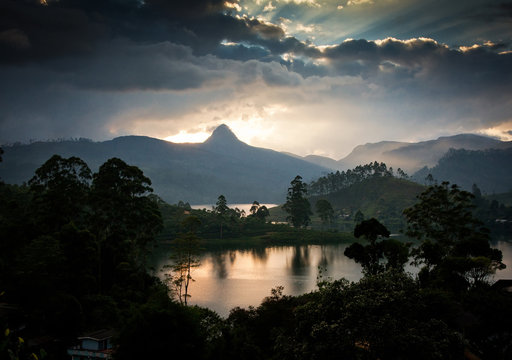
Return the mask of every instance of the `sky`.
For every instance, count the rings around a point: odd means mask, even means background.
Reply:
[[[251,145],[304,155],[312,154],[341,159],[357,145],[385,140],[418,141],[462,133],[476,133],[512,141],[512,1],[478,0],[272,0],[0,0],[0,143],[83,137],[99,141],[125,135],[144,135],[177,142],[202,141],[220,124],[227,124],[241,140]]]

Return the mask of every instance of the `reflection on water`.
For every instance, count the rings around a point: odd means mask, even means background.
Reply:
[[[503,263],[505,263],[507,267],[503,270],[499,271],[495,276],[496,279],[512,279],[512,243],[510,242],[500,241],[492,246],[502,251],[503,258]]]
[[[227,278],[227,274],[228,274],[226,267],[226,258],[225,254],[219,253],[212,253],[211,255],[213,268],[217,278],[222,279],[223,279]]]
[[[190,287],[191,298],[189,303],[211,308],[223,316],[227,316],[230,310],[236,306],[245,307],[259,305],[264,297],[270,296],[270,290],[278,286],[284,286],[283,294],[292,295],[298,295],[315,290],[319,266],[326,271],[322,274],[324,279],[329,278],[338,279],[343,277],[351,281],[358,281],[361,277],[361,266],[343,255],[345,248],[350,244],[337,244],[335,245],[320,245],[275,247],[244,250],[234,250],[211,252],[204,253],[201,257],[201,266],[192,270],[192,276],[196,280]],[[498,242],[495,246],[503,252],[504,263],[511,264],[504,270],[498,273],[495,278],[512,278],[512,244],[504,242]],[[166,254],[162,254],[162,258],[155,267],[160,270],[168,262]],[[409,265],[405,271],[416,273],[417,269]]]
[[[190,303],[211,308],[224,316],[228,315],[230,309],[236,306],[245,307],[251,305],[258,306],[264,298],[270,295],[270,290],[278,286],[284,286],[284,294],[297,295],[305,293],[315,289],[319,266],[328,270],[324,275],[336,279],[344,277],[354,282],[360,278],[361,270],[360,266],[344,256],[343,252],[347,244],[335,245],[321,246],[317,245],[261,248],[245,250],[235,250],[211,252],[204,253],[201,257],[201,266],[192,270],[192,276],[196,280],[190,287],[191,298]],[[164,255],[162,260],[155,266],[160,270],[168,261]]]

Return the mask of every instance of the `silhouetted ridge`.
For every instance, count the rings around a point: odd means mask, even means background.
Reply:
[[[234,203],[249,203],[257,199],[262,202],[273,203],[284,202],[290,181],[299,173],[307,181],[317,178],[329,169],[270,150],[250,146],[239,140],[226,125],[220,125],[206,142],[198,144],[178,144],[142,136],[126,136],[103,142],[77,142],[43,143],[6,147],[3,160],[0,164],[0,179],[8,183],[22,183],[28,181],[33,175],[35,170],[53,155],[58,154],[64,157],[77,156],[86,162],[94,171],[109,158],[116,157],[120,158],[128,164],[138,166],[151,181],[154,192],[171,204],[182,200],[195,204],[213,204],[221,193]]]
[[[228,126],[224,124],[221,124],[215,129],[211,135],[205,142],[205,144],[223,144],[236,143],[240,142],[240,141]]]

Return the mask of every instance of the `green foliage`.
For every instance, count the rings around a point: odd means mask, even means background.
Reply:
[[[312,214],[309,201],[305,196],[307,193],[307,185],[302,182],[302,178],[298,174],[291,182],[291,187],[288,188],[287,202],[282,207],[289,215],[287,218],[296,228],[309,225],[310,221],[310,215]]]
[[[324,199],[320,199],[315,203],[316,210],[323,224],[331,223],[334,219],[334,210],[332,206],[328,200]]]
[[[227,203],[226,199],[224,195],[220,195],[216,203],[215,212],[219,214],[220,215],[225,215],[229,209],[227,205]]]
[[[147,195],[150,182],[139,169],[128,165],[118,159],[108,160],[93,177],[86,163],[75,157],[66,159],[56,155],[52,157],[39,168],[29,182],[29,188],[0,184],[0,281],[9,295],[4,301],[18,304],[26,319],[26,334],[31,337],[49,336],[58,339],[56,353],[75,339],[85,328],[112,327],[118,323],[120,310],[128,308],[131,302],[143,302],[155,280],[146,275],[144,256],[154,236],[161,229],[161,218],[156,202]],[[38,353],[39,348],[30,349]]]
[[[362,245],[356,242],[346,248],[344,254],[362,266],[365,275],[375,275],[389,269],[393,269],[397,271],[403,271],[404,266],[409,258],[409,250],[410,244],[391,239],[382,240],[378,242],[376,241],[381,238],[389,238],[390,234],[387,228],[374,218],[368,220],[364,220],[355,227],[353,235],[357,238],[363,237],[370,243],[367,245]],[[381,261],[387,259],[386,264]]]
[[[342,280],[327,285],[306,305],[297,310],[300,327],[297,332],[302,335],[304,354],[299,358],[335,358],[344,357],[349,358],[390,359],[442,359],[459,358],[462,354],[462,344],[459,334],[448,328],[442,320],[436,317],[427,317],[419,310],[423,308],[423,300],[416,283],[406,274],[394,272],[386,272],[381,274],[367,277],[357,283],[351,284]]]
[[[363,221],[355,227],[354,231],[354,235],[357,239],[362,236],[367,239],[370,243],[374,244],[378,237],[382,236],[383,237],[389,237],[390,233],[386,227],[379,222],[375,218],[371,218],[371,219]]]
[[[90,180],[85,163],[78,159],[53,157],[34,177],[29,188],[0,184],[0,284],[5,288],[1,302],[18,304],[23,326],[15,326],[16,318],[0,313],[0,357],[24,359],[47,356],[40,346],[28,347],[29,340],[51,337],[47,358],[65,357],[65,350],[84,329],[118,328],[115,357],[119,359],[181,357],[200,359],[460,359],[466,347],[483,359],[510,359],[512,328],[509,321],[512,302],[511,294],[490,288],[484,281],[491,271],[501,266],[501,253],[489,247],[487,233],[474,217],[472,205],[477,200],[455,187],[443,184],[429,189],[420,196],[420,202],[405,212],[410,224],[409,231],[423,241],[416,253],[416,260],[426,265],[416,280],[400,271],[408,256],[408,245],[386,238],[390,232],[376,219],[360,222],[354,236],[365,237],[370,244],[352,250],[378,268],[377,275],[370,271],[360,282],[350,283],[346,280],[322,281],[318,290],[298,297],[286,296],[282,287],[276,287],[258,308],[234,309],[226,320],[206,309],[181,305],[168,297],[168,290],[160,280],[146,273],[144,257],[161,227],[163,213],[167,233],[176,243],[175,255],[182,254],[185,270],[191,268],[200,236],[219,245],[218,232],[222,224],[226,242],[245,235],[248,244],[267,244],[271,240],[283,244],[320,241],[319,232],[266,223],[257,203],[248,218],[239,210],[226,207],[222,212],[193,210],[185,204],[169,205],[150,193],[150,181],[141,171],[117,159],[110,159]],[[355,189],[367,182],[389,180],[406,187],[409,182],[378,175],[353,185]],[[321,237],[326,241],[341,242],[349,235],[330,232]],[[304,188],[300,176],[290,189],[297,184],[296,192],[304,197]],[[48,214],[48,203],[58,210]],[[185,280],[191,280],[190,272],[185,271]]]
[[[259,202],[258,201],[254,201],[250,209],[250,213],[249,217],[253,218],[259,220],[257,221],[265,222],[265,220],[270,214],[268,209],[265,205],[261,206]]]
[[[408,221],[407,235],[418,239],[422,242],[413,252],[416,262],[424,264],[420,277],[426,281],[438,281],[454,288],[463,288],[470,284],[480,283],[485,280],[498,269],[503,268],[501,251],[490,248],[489,242],[490,238],[488,231],[473,214],[473,194],[460,190],[457,186],[444,182],[440,185],[431,186],[418,197],[419,203],[403,211]]]
[[[148,243],[160,232],[162,225],[161,214],[154,200],[146,195],[153,190],[150,186],[151,182],[138,167],[129,165],[117,158],[112,158],[102,165],[98,172],[94,174],[90,197],[91,205],[94,210],[91,216],[91,228],[97,238],[99,251],[101,260],[98,274],[100,286],[109,288],[113,283],[116,270],[120,264],[134,260],[134,265],[144,267]]]
[[[34,211],[38,211],[33,215],[41,222],[39,226],[43,228],[48,232],[55,231],[61,226],[71,221],[83,224],[85,215],[85,209],[84,205],[87,200],[89,189],[89,185],[92,178],[91,171],[85,162],[80,159],[75,157],[71,157],[67,159],[63,158],[58,155],[54,155],[39,168],[36,170],[35,174],[28,183],[34,196],[33,200],[36,204]]]
[[[116,340],[117,347],[114,355],[114,359],[131,360],[147,359],[178,358],[200,359],[205,358],[207,342],[202,330],[201,318],[193,309],[169,302],[158,304],[149,303],[132,309],[128,318]]]
[[[393,168],[387,168],[386,164],[375,162],[364,165],[359,165],[353,169],[350,169],[346,171],[331,173],[314,181],[309,184],[308,189],[311,195],[326,195],[337,192],[343,189],[348,188],[357,183],[363,182],[368,179],[380,177],[394,177]],[[399,178],[407,178],[407,175],[399,168]]]
[[[486,227],[490,230],[492,239],[500,238],[507,240],[512,232],[512,205],[504,205],[507,201],[507,194],[503,194],[500,196],[489,196],[483,197],[479,188],[475,184],[473,186],[472,192],[474,196],[473,202],[475,206],[473,212],[475,217],[482,221]]]
[[[357,225],[358,224],[365,220],[364,214],[359,210],[358,209],[354,217],[354,221]]]
[[[242,309],[236,308],[231,311],[225,336],[227,348],[224,358],[271,359],[458,359],[463,356],[464,349],[462,335],[447,325],[444,314],[449,313],[452,302],[448,299],[441,309],[441,297],[422,291],[415,280],[406,274],[389,271],[381,274],[367,277],[357,283],[340,280],[324,284],[318,291],[298,297],[282,296],[282,288],[275,288],[272,295],[257,308]],[[439,313],[431,310],[434,302]]]
[[[332,193],[327,195],[315,196],[310,197],[309,200],[314,202],[320,199],[325,199],[329,201],[335,211],[338,228],[345,231],[352,231],[355,223],[361,222],[362,218],[354,219],[359,210],[367,218],[373,217],[377,219],[393,232],[397,232],[405,227],[405,219],[402,213],[403,209],[412,206],[416,201],[416,197],[424,190],[424,186],[418,184],[410,181],[389,176],[379,176],[368,178]]]

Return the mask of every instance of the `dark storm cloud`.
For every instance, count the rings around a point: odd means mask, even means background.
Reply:
[[[113,41],[107,49],[103,49],[98,55],[83,62],[77,61],[78,67],[63,73],[62,81],[81,88],[97,90],[120,91],[147,90],[180,90],[198,88],[208,81],[222,76],[218,70],[208,66],[208,59],[193,56],[190,48],[166,42],[146,45],[135,45],[131,42],[121,41]]]
[[[236,59],[244,61],[252,59],[258,59],[264,61],[269,61],[278,59],[268,50],[260,46],[246,46],[242,44],[231,44],[229,45],[222,45],[217,48],[214,53],[216,55],[220,58],[227,59]]]
[[[430,39],[415,39],[404,41],[389,38],[378,42],[362,40],[348,40],[337,46],[326,49],[323,54],[339,72],[366,77],[377,76],[381,72],[400,70],[403,74],[407,73],[418,78],[424,85],[433,84],[439,85],[439,91],[457,87],[464,93],[475,90],[484,91],[491,89],[500,89],[509,94],[508,85],[512,79],[512,70],[511,66],[512,54],[496,52],[505,45],[476,46],[472,48],[451,49]],[[388,86],[396,86],[392,82]],[[465,88],[468,84],[471,88]]]
[[[50,57],[56,57],[71,54],[83,54],[91,51],[99,39],[108,37],[109,27],[102,22],[91,18],[81,9],[52,6],[44,6],[34,1],[18,1],[2,0],[0,4],[0,34],[3,41],[0,41],[0,62],[17,62]],[[5,41],[9,36],[16,35],[26,45],[21,47],[12,41]]]
[[[389,39],[385,41],[350,40],[322,51],[314,45],[286,35],[281,27],[245,16],[233,16],[231,9],[238,3],[218,0],[173,1],[167,0],[72,0],[48,1],[45,7],[38,1],[23,1],[1,0],[0,5],[0,61],[17,64],[36,60],[39,64],[67,74],[62,78],[78,86],[113,90],[142,89],[183,89],[199,87],[209,79],[218,76],[213,69],[204,68],[205,55],[212,54],[221,59],[243,60],[277,61],[305,77],[330,74],[369,77],[385,73],[388,81],[391,73],[401,79],[428,73],[432,80],[442,78],[468,82],[477,77],[482,77],[481,81],[502,83],[510,78],[509,56],[495,53],[509,49],[505,43],[492,44],[463,52],[429,40],[420,39],[405,41]],[[485,7],[491,9],[510,9],[510,2]],[[314,62],[319,59],[328,59],[330,63],[324,66]],[[295,61],[283,60],[283,55],[291,55]],[[232,43],[224,46],[223,41]]]
[[[127,38],[136,42],[159,42],[168,41],[193,47],[196,54],[213,53],[222,40],[259,42],[260,41],[271,42],[282,38],[285,34],[280,27],[251,18],[238,18],[231,15],[228,2],[212,0],[177,1],[152,0],[142,1],[91,0],[71,0],[49,1],[47,7],[36,1],[24,1],[2,0],[0,4],[0,61],[14,63],[66,56],[88,56],[98,50],[98,46],[115,38]]]
[[[478,39],[479,46],[460,48],[429,39],[346,40],[334,46],[322,47],[290,35],[283,27],[235,11],[238,2],[210,0],[179,1],[149,0],[47,0],[47,7],[36,1],[0,0],[0,133],[6,138],[22,138],[23,134],[38,132],[40,137],[85,136],[97,138],[133,131],[135,125],[160,119],[183,124],[198,125],[188,121],[210,105],[221,108],[214,116],[239,112],[240,107],[254,103],[262,108],[273,102],[292,112],[294,108],[324,101],[332,107],[325,109],[326,114],[334,114],[348,104],[358,109],[379,109],[360,117],[380,119],[387,111],[388,118],[401,117],[394,112],[404,104],[411,104],[407,119],[417,117],[419,122],[435,116],[435,129],[445,119],[481,118],[482,123],[493,124],[508,120],[512,105],[510,44],[506,37],[493,43]],[[506,18],[510,12],[510,2],[485,7],[487,16]],[[288,9],[299,7],[290,3]],[[208,109],[202,119],[208,119]]]
[[[508,19],[506,18],[512,19],[512,2],[495,2],[487,5],[480,8],[478,12],[474,14],[474,19],[484,20],[490,22],[499,19]]]

